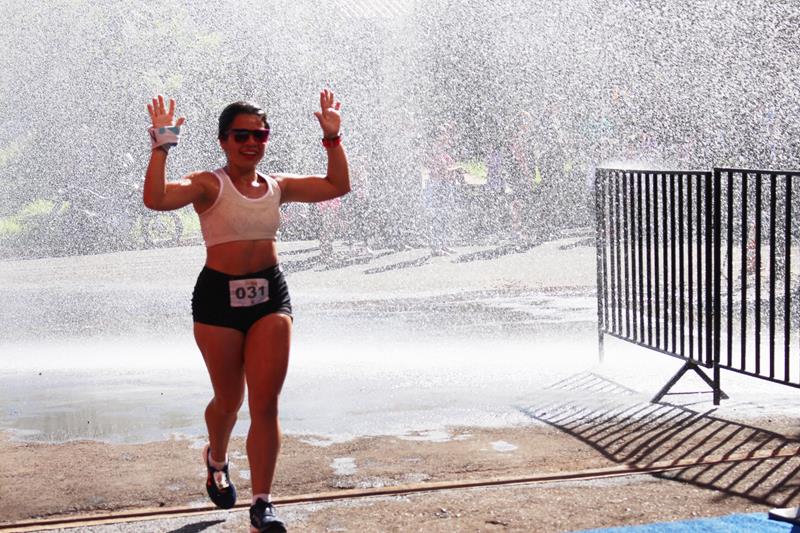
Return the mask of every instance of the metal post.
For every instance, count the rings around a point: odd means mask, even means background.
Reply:
[[[600,363],[604,362],[604,340],[606,296],[605,289],[606,266],[605,237],[605,220],[604,197],[605,192],[604,181],[600,169],[596,169],[595,174],[595,183],[594,187],[595,195],[596,233],[597,294],[598,308],[598,354]]]

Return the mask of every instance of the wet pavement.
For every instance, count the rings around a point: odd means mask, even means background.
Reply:
[[[431,257],[427,250],[384,251],[357,262],[340,252],[338,262],[322,261],[311,243],[284,243],[284,262],[293,296],[296,317],[291,366],[282,398],[282,418],[285,432],[339,440],[368,435],[400,435],[412,432],[438,432],[449,426],[498,426],[531,423],[517,407],[533,393],[574,374],[599,367],[596,335],[593,249],[578,237],[510,252],[502,247],[461,248],[455,256]],[[208,378],[190,333],[189,301],[195,277],[203,260],[203,248],[189,247],[82,257],[0,262],[2,313],[0,324],[0,428],[16,430],[18,438],[51,442],[86,438],[122,442],[139,442],[179,435],[196,436],[205,433],[200,414],[209,396]],[[603,373],[653,395],[680,366],[680,362],[609,339]],[[757,395],[769,394],[784,413],[797,403],[791,390],[727,374],[722,382],[735,394],[726,406],[758,405]],[[248,422],[245,409],[235,432],[243,435]],[[418,266],[386,269],[387,265],[405,264],[423,258]],[[688,379],[689,389],[706,390]]]
[[[525,422],[512,406],[534,388],[596,363],[592,248],[551,243],[522,250],[486,247],[463,248],[452,257],[431,257],[428,250],[382,251],[355,262],[341,250],[334,260],[322,261],[316,248],[308,243],[285,243],[283,263],[292,292],[296,320],[291,368],[283,395],[283,421],[286,432],[321,435],[338,440],[360,435],[402,434],[411,431],[435,431],[449,425],[498,425]],[[189,301],[194,280],[203,260],[203,248],[189,247],[95,256],[0,262],[2,313],[0,331],[0,427],[14,429],[19,437],[50,442],[85,438],[130,442],[204,433],[200,414],[209,396],[208,379],[190,333]],[[549,256],[572,257],[573,274],[548,275],[540,263]],[[248,419],[245,411],[236,431],[243,432]]]

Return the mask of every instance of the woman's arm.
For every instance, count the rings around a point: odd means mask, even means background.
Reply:
[[[292,202],[318,202],[332,199],[344,195],[350,191],[349,169],[346,153],[339,139],[341,118],[339,112],[342,103],[335,101],[333,93],[326,89],[320,93],[320,101],[321,111],[315,112],[323,131],[328,159],[327,172],[326,176],[302,176],[282,175],[277,177],[281,190],[281,203]]]
[[[154,210],[172,210],[181,208],[200,199],[205,191],[202,180],[197,177],[203,173],[188,176],[179,182],[171,183],[166,182],[165,174],[168,148],[160,146],[152,149],[149,163],[146,171],[143,192],[143,201],[145,206]],[[184,117],[180,117],[173,125],[175,105],[174,99],[169,99],[169,109],[165,109],[164,98],[160,95],[147,106],[152,122],[153,128],[172,127],[180,127],[185,121]]]
[[[145,176],[143,191],[143,197],[144,205],[150,209],[162,211],[175,210],[195,202],[205,194],[205,188],[200,177],[206,173],[202,172],[188,175],[178,182],[165,182],[165,169],[167,153],[160,149],[152,150],[150,161]]]

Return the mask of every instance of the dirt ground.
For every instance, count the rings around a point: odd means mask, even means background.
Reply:
[[[674,405],[643,404],[611,407],[544,407],[538,414],[543,424],[500,429],[451,428],[448,435],[363,438],[341,443],[323,443],[312,436],[285,438],[274,494],[278,499],[303,494],[442,482],[520,477],[631,465],[646,466],[667,461],[759,456],[756,460],[693,467],[659,474],[587,481],[562,481],[520,485],[438,491],[297,506],[287,505],[283,513],[295,531],[561,531],[757,511],[798,504],[800,461],[796,419],[773,419],[754,421],[727,420]],[[199,441],[177,440],[130,445],[88,441],[48,444],[15,441],[6,433],[0,441],[0,503],[3,523],[35,518],[82,515],[130,509],[207,505]],[[235,439],[231,446],[232,476],[243,502],[250,493],[243,439]],[[246,526],[244,513],[237,513],[213,531],[238,531]]]

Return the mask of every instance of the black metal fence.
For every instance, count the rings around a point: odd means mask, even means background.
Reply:
[[[800,347],[798,343],[798,273],[798,211],[800,172],[787,172],[768,170],[714,169],[714,182],[720,190],[719,219],[721,261],[719,294],[721,311],[719,365],[726,369],[800,388]]]
[[[720,387],[720,368],[782,383],[800,387],[800,363],[797,336],[799,290],[797,276],[792,277],[793,252],[792,243],[800,241],[792,213],[798,213],[796,189],[800,173],[716,168],[713,172],[598,169],[595,182],[596,204],[598,310],[599,340],[602,358],[604,335],[610,335],[686,361],[684,365],[656,396],[657,401],[689,370],[697,372],[713,389],[715,405],[725,396]],[[711,378],[701,368],[711,369]]]

